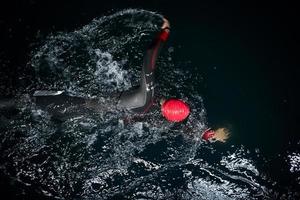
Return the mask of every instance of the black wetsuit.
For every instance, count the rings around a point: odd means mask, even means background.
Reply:
[[[38,106],[42,109],[46,110],[55,115],[63,116],[65,114],[80,113],[88,111],[97,112],[104,112],[113,109],[127,109],[137,113],[143,113],[147,112],[153,103],[154,92],[155,88],[154,81],[154,74],[156,66],[155,64],[161,48],[164,43],[167,39],[169,34],[169,29],[163,29],[156,37],[153,41],[148,47],[144,57],[142,69],[142,75],[139,88],[135,90],[124,91],[121,95],[115,96],[110,98],[109,102],[104,103],[98,99],[88,99],[77,97],[70,96],[66,93],[62,91],[37,91],[33,94],[34,100]]]
[[[148,48],[144,57],[143,65],[142,70],[142,75],[140,83],[140,87],[136,90],[126,92],[121,95],[120,100],[118,104],[119,107],[129,109],[135,112],[143,113],[147,112],[153,103],[154,92],[155,88],[155,79],[154,74],[156,66],[155,63],[161,49],[164,43],[167,39],[169,34],[169,29],[163,29],[153,41]]]

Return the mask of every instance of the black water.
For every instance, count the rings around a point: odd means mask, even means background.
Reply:
[[[297,77],[299,73],[297,51],[299,40],[297,32],[297,14],[295,5],[270,3],[252,2],[246,5],[235,2],[219,4],[213,3],[178,2],[154,1],[142,4],[136,1],[86,2],[55,2],[17,1],[2,7],[0,22],[1,28],[1,49],[0,53],[1,69],[1,96],[11,97],[26,93],[41,86],[31,82],[37,78],[33,70],[42,63],[34,56],[45,55],[55,59],[59,58],[59,52],[71,52],[75,55],[84,55],[88,61],[73,58],[67,53],[63,55],[62,67],[71,62],[70,68],[87,62],[92,67],[103,58],[113,63],[114,59],[106,56],[105,51],[117,54],[124,59],[128,59],[122,51],[123,43],[116,40],[119,48],[110,48],[102,42],[112,38],[100,36],[86,41],[80,38],[84,31],[80,32],[79,40],[71,33],[90,23],[86,32],[95,33],[92,29],[91,20],[115,13],[125,8],[140,8],[160,13],[170,20],[172,28],[171,36],[159,62],[160,66],[158,73],[161,94],[187,98],[192,106],[197,108],[189,124],[198,124],[202,129],[206,126],[228,126],[232,132],[232,138],[225,144],[208,145],[174,134],[185,132],[179,127],[171,127],[164,125],[161,130],[152,118],[148,124],[137,123],[123,129],[118,125],[118,116],[88,116],[85,120],[73,119],[58,125],[50,119],[47,114],[40,114],[33,104],[26,104],[23,111],[13,110],[1,116],[1,190],[14,198],[45,198],[106,199],[112,198],[197,199],[293,199],[299,198],[299,136],[297,129],[298,110]],[[99,86],[99,80],[89,81],[90,74],[84,73],[83,79],[89,84],[71,85],[67,82],[55,79],[53,81],[62,87],[66,87],[79,96],[91,94],[86,89]],[[138,49],[139,45],[134,43],[138,34],[124,28],[124,35],[120,34],[119,39],[125,38]],[[107,73],[103,66],[118,67],[113,73],[125,72],[118,68],[122,62],[118,59],[117,65],[100,64],[100,72]],[[114,24],[114,18],[104,31],[106,33],[118,31]],[[119,81],[106,78],[101,88],[110,90],[109,83]],[[133,74],[129,71],[129,75],[118,88],[127,87]],[[57,54],[53,47],[59,46],[60,39],[68,41]],[[137,60],[127,61],[127,65],[132,64],[138,65],[139,54]],[[147,29],[146,25],[136,25],[140,30]],[[110,151],[106,152],[99,148],[106,145]],[[196,112],[202,112],[202,103],[206,112],[201,114]],[[46,158],[46,166],[40,163]],[[142,17],[132,13],[133,18]],[[61,39],[56,32],[62,32]],[[157,23],[152,18],[151,25]],[[151,16],[146,13],[144,19]],[[37,153],[37,158],[30,156]],[[93,46],[91,50],[86,46]],[[139,166],[142,162],[146,166]],[[52,39],[46,37],[53,35]],[[154,118],[159,116],[155,113]],[[69,166],[75,164],[74,168]]]

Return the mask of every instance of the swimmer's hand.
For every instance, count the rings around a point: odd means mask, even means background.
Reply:
[[[161,28],[163,31],[165,29],[169,31],[170,27],[170,25],[169,21],[165,18],[163,18],[163,24]]]

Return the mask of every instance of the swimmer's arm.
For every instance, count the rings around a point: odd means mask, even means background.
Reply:
[[[81,115],[93,112],[97,113],[101,113],[109,111],[114,109],[115,99],[114,95],[111,95],[110,100],[96,99],[92,99],[80,97],[70,96],[65,93],[61,93],[63,94],[53,95],[34,96],[34,101],[38,107],[42,109],[42,110],[46,110],[53,115],[59,116],[63,115],[64,116],[68,116]]]
[[[159,54],[159,52],[163,45],[167,40],[169,36],[170,32],[170,24],[168,20],[164,18],[163,21],[163,23],[161,27],[161,30],[153,41],[147,49],[144,59],[143,68],[147,74],[153,72],[155,68],[155,63],[157,58]]]
[[[170,25],[168,21],[164,18],[162,23],[161,30],[157,36],[148,47],[144,57],[141,75],[140,86],[136,91],[131,91],[123,93],[118,104],[119,108],[126,108],[130,109],[135,112],[140,113],[146,113],[149,109],[153,103],[154,91],[155,84],[154,83],[154,77],[155,67],[156,61],[163,44],[167,39],[169,35],[169,31]]]
[[[148,46],[147,50],[151,50],[152,49],[159,44],[163,42],[166,42],[170,33],[170,25],[169,21],[165,18],[163,18],[163,23],[160,28],[160,30],[157,34],[155,38],[153,39],[152,43]]]

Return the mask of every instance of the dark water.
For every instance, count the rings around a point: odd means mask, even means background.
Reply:
[[[0,22],[3,29],[1,41],[1,96],[18,97],[18,108],[1,113],[1,189],[12,197],[22,199],[147,199],[299,199],[299,137],[296,127],[298,112],[296,89],[299,62],[296,58],[297,36],[294,26],[295,12],[291,5],[261,4],[242,5],[235,3],[225,4],[203,3],[199,5],[189,2],[184,5],[157,1],[138,6],[135,1],[128,3],[113,1],[104,5],[98,2],[44,3],[20,1],[7,6],[6,14]],[[119,10],[130,7],[160,12],[170,20],[172,28],[171,36],[158,62],[158,96],[173,96],[187,99],[194,111],[188,121],[180,125],[173,125],[164,121],[158,112],[153,111],[142,121],[123,126],[121,116],[116,112],[77,116],[62,122],[54,121],[49,114],[39,110],[26,94],[30,94],[36,89],[64,89],[76,96],[104,96],[111,92],[124,90],[135,84],[144,48],[158,29],[161,15],[142,10],[125,10],[123,14]],[[228,126],[233,134],[226,144],[206,144],[198,140],[200,133],[209,126]]]

